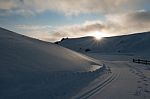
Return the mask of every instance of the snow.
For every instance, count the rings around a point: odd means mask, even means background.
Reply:
[[[62,47],[58,45],[47,42],[42,41],[17,34],[13,32],[0,28],[0,99],[65,99],[117,99],[149,99],[150,95],[150,65],[139,64],[131,62],[133,58],[147,59],[148,61],[150,58],[150,33],[148,32],[130,35],[112,37],[104,38],[100,41],[95,41],[94,37],[87,37],[72,39],[66,39],[58,43],[61,45],[67,47],[67,48]],[[85,49],[91,49],[91,51],[85,53]],[[73,50],[66,49],[68,48]]]
[[[39,40],[29,38],[22,35],[16,34],[10,31],[4,30],[5,29],[0,29],[0,51],[1,67],[3,67],[4,71],[8,68],[11,69],[16,68],[14,69],[24,68],[24,70],[35,71],[41,71],[43,70],[48,72],[51,71],[79,71],[77,72],[84,71],[90,71],[91,68],[92,70],[92,65],[94,65],[96,60],[90,58],[85,56],[78,53],[65,48],[58,45],[46,42],[43,42]],[[25,65],[29,64],[28,65],[28,66]]]
[[[71,98],[74,99],[78,99],[76,98],[83,99],[124,99],[149,99],[150,95],[150,84],[149,86],[150,80],[150,69],[149,71],[150,65],[146,65],[134,63],[129,59],[131,59],[135,56],[124,55],[106,54],[101,55],[101,53],[88,53],[88,55],[94,58],[98,59],[103,60],[103,63],[111,69],[111,73],[102,75],[98,77],[87,85],[87,86],[76,95]],[[112,75],[117,75],[112,77],[114,77],[115,78],[111,80]]]
[[[74,38],[66,39],[60,42],[59,41],[59,45],[61,45],[70,49],[80,52],[85,52],[86,49],[88,49],[92,50],[88,52],[95,53],[110,53],[117,54],[115,53],[122,54],[120,53],[135,55],[143,56],[143,58],[150,58],[150,32],[142,32],[144,33],[140,33],[129,35],[118,36],[110,37],[105,37],[100,40],[97,40],[93,37]]]
[[[11,31],[10,31],[0,28],[0,99],[49,99],[66,99],[70,97],[76,93],[80,90],[87,84],[98,76],[102,74],[104,69],[100,61],[94,59],[87,56],[70,50],[61,46],[47,42],[42,41],[17,34]]]
[[[138,59],[143,59],[150,60],[150,32],[145,32],[143,33],[138,33],[136,34],[119,36],[102,38],[100,41],[96,41],[95,38],[91,37],[75,38],[71,39],[66,39],[58,43],[60,45],[87,55],[101,61],[101,62],[105,64],[109,70],[111,71],[106,74],[99,76],[95,79],[92,81],[77,94],[72,97],[72,99],[149,99],[150,97],[150,65],[148,65],[133,63],[132,60],[133,58]],[[85,52],[86,48],[92,50],[88,52]]]

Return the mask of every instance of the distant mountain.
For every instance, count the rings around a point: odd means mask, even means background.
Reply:
[[[105,37],[98,41],[93,37],[87,37],[77,38],[73,38],[65,39],[59,42],[56,42],[60,45],[76,51],[83,52],[87,51],[90,52],[94,52],[115,53],[125,53],[142,54],[149,54],[150,56],[150,32],[143,32],[145,33],[140,33],[128,35],[117,36],[111,37]]]

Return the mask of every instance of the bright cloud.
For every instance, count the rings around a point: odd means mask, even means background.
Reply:
[[[105,33],[110,36],[116,35],[133,33],[137,32],[150,31],[150,12],[148,11],[136,11],[138,12],[131,13],[119,14],[111,15],[107,15],[107,19],[104,21],[86,21],[85,23],[78,25],[72,25],[56,27],[48,26],[23,26],[25,25],[17,26],[17,28],[18,28],[26,30],[30,30],[28,32],[28,36],[30,36],[41,39],[49,41],[54,41],[59,40],[64,37],[79,37],[87,35],[91,33],[92,32],[99,31],[99,33]]]
[[[128,12],[136,10],[140,10],[144,8],[146,5],[150,4],[150,1],[148,0],[1,0],[0,3],[0,9],[6,9],[15,11],[19,12],[23,11],[29,13],[27,12],[39,13],[45,11],[55,11],[64,13],[67,15],[76,15],[84,13],[111,13]]]
[[[63,29],[59,32],[62,33],[64,32],[69,34],[68,35],[69,36],[76,37],[87,35],[87,34],[95,31],[99,31],[101,33],[105,33],[110,36],[124,34],[128,34],[138,32],[150,31],[150,12],[148,11],[136,11],[138,12],[131,13],[119,14],[111,15],[107,15],[107,19],[104,21],[88,21],[81,25],[65,26],[67,27],[61,28]],[[66,33],[63,37],[67,35]]]

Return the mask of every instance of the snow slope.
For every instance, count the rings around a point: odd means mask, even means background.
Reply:
[[[90,71],[92,68],[92,66],[90,66],[95,64],[93,60],[88,57],[85,56],[70,50],[62,47],[58,45],[53,44],[30,38],[6,30],[1,28],[0,31],[0,64],[2,69],[0,70],[5,71],[9,70],[7,69],[13,70],[15,67],[15,71],[20,71],[21,68],[25,68],[22,70],[37,71],[43,71],[43,70],[48,72],[51,71]]]
[[[58,43],[61,45],[76,51],[83,52],[86,50],[84,49],[88,49],[92,50],[89,52],[102,52],[109,53],[107,52],[114,53],[126,53],[141,54],[144,56],[146,56],[144,55],[150,56],[150,32],[146,32],[142,33],[139,33],[130,35],[126,35],[110,37],[105,37],[98,41],[96,41],[96,39],[92,37],[75,38],[71,39],[66,39]]]
[[[76,92],[86,84],[92,79],[94,79],[94,72],[88,72],[98,69],[102,70],[100,64],[102,64],[98,61],[86,56],[62,47],[58,45],[42,41],[17,34],[11,31],[6,30],[2,28],[0,28],[0,99],[49,99],[47,98],[54,99],[66,99]]]

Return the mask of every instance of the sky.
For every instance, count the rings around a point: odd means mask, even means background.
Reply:
[[[150,0],[0,0],[0,27],[2,27],[13,31],[21,34],[36,38],[47,41],[49,41],[53,42],[62,39],[63,37],[76,38],[76,37],[91,36],[98,35],[94,33],[97,33],[101,36],[103,37],[119,35],[123,35],[142,32],[149,31],[150,31]]]

